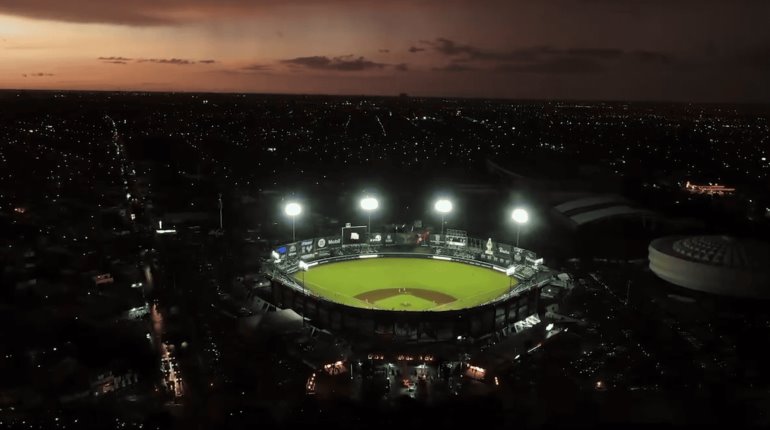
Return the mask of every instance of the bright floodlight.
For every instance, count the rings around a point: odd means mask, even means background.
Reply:
[[[367,211],[372,211],[377,209],[379,205],[377,199],[373,197],[365,197],[360,201],[361,208]]]
[[[435,204],[435,210],[441,213],[450,213],[453,207],[452,202],[446,199],[439,199]]]
[[[553,329],[554,328],[554,324],[553,323],[549,323],[546,327],[546,330],[549,331]]]
[[[302,210],[302,209],[301,205],[295,202],[290,202],[292,203],[288,203],[285,207],[285,214],[291,217],[294,217],[300,214]]]
[[[529,218],[529,216],[526,210],[520,208],[516,208],[512,213],[512,218],[516,223],[523,224],[528,222]]]

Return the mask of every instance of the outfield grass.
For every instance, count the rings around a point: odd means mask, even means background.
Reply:
[[[420,258],[374,258],[318,265],[303,274],[306,288],[333,301],[347,305],[359,307],[408,311],[425,310],[451,310],[471,307],[491,300],[507,291],[509,287],[509,278],[502,272],[462,263]],[[355,297],[371,295],[377,290],[396,290],[392,295],[368,301]],[[442,304],[438,301],[431,300],[429,292],[436,292],[451,296],[456,299]],[[421,295],[399,292],[403,288],[422,291]],[[294,277],[302,283],[303,273],[297,273]]]

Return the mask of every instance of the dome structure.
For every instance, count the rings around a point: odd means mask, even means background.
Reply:
[[[728,236],[701,236],[683,237],[679,236],[656,239],[649,246],[650,269],[659,277],[669,282],[686,288],[709,293],[729,296],[751,298],[770,298],[770,245],[750,239],[740,239]]]

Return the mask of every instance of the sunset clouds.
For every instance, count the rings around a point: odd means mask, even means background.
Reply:
[[[143,89],[185,91],[222,91],[399,94],[540,98],[635,99],[714,101],[770,101],[770,91],[763,78],[770,68],[770,30],[766,24],[770,11],[770,2],[751,0],[552,0],[544,3],[525,0],[389,0],[136,0],[116,2],[97,0],[1,0],[0,9],[0,88]]]

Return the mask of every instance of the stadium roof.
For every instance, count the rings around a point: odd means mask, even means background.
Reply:
[[[658,238],[649,245],[650,269],[662,279],[685,288],[721,295],[752,298],[770,298],[770,245],[750,239],[739,239],[727,236],[709,236],[675,237]]]
[[[633,207],[632,203],[620,196],[614,195],[593,195],[561,203],[552,209],[572,227],[576,228],[586,224],[611,218],[620,217],[655,217],[657,214],[649,210]]]

